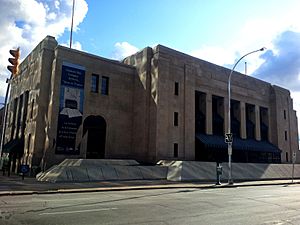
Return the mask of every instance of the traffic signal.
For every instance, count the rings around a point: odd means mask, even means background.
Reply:
[[[18,49],[11,50],[9,51],[10,53],[13,57],[14,58],[9,58],[8,60],[12,65],[7,66],[7,68],[12,74],[14,78],[18,73],[20,58],[20,48],[16,48]]]

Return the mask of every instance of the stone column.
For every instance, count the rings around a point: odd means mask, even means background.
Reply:
[[[260,124],[260,107],[257,105],[255,105],[255,139],[259,141],[261,140]]]
[[[16,101],[15,100],[14,104],[17,104],[13,106],[16,107],[16,111],[14,111],[15,115],[14,114],[15,118],[14,116],[13,126],[14,126],[12,137],[14,139],[18,138],[18,121],[20,110],[19,111],[20,105],[20,97],[18,97]]]
[[[213,134],[212,117],[212,95],[209,93],[207,93],[206,96],[206,134],[212,135]]]
[[[27,107],[26,98],[25,92],[21,95],[23,96],[22,99],[23,97],[21,112],[20,126],[21,136],[22,136],[25,130],[25,127],[23,125],[25,124],[26,120],[25,116],[24,118],[25,114],[25,107]]]
[[[272,131],[271,133],[273,126],[272,128],[272,123],[271,116],[270,107],[268,110],[268,141],[272,143],[273,143],[272,136]]]
[[[247,138],[246,127],[246,113],[245,102],[240,102],[240,134],[242,139],[246,139]]]

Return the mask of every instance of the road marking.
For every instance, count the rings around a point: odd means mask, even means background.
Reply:
[[[68,198],[54,199],[50,199],[42,198],[34,199],[35,202],[41,202],[41,201],[43,202],[48,201],[46,202],[59,201],[75,201],[90,200],[94,200],[97,198],[93,197],[89,198],[83,197],[81,198]]]
[[[61,212],[63,211],[57,212],[40,213],[39,215],[54,215],[69,214],[76,213],[91,212],[104,211],[115,210],[118,208],[101,208],[99,209],[80,210],[72,211],[67,211]]]

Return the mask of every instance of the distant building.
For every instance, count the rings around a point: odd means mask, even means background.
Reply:
[[[58,45],[53,37],[47,36],[25,59],[20,66],[20,74],[12,80],[8,116],[8,124],[5,137],[5,152],[10,154],[15,166],[21,162],[46,168],[67,158],[130,158],[145,162],[155,162],[161,159],[210,161],[227,161],[227,146],[224,141],[224,134],[227,130],[228,95],[227,90],[228,77],[230,70],[159,45],[153,48],[148,47],[120,62],[104,58]],[[231,124],[233,135],[233,162],[291,163],[293,152],[298,152],[298,137],[296,113],[288,90],[254,78],[235,72],[232,77]],[[300,162],[299,153],[296,162]]]

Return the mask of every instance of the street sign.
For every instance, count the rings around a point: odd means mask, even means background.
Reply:
[[[233,134],[231,133],[226,133],[225,136],[225,143],[232,143],[233,141]]]
[[[29,165],[21,165],[20,168],[20,172],[24,174],[29,172]]]

